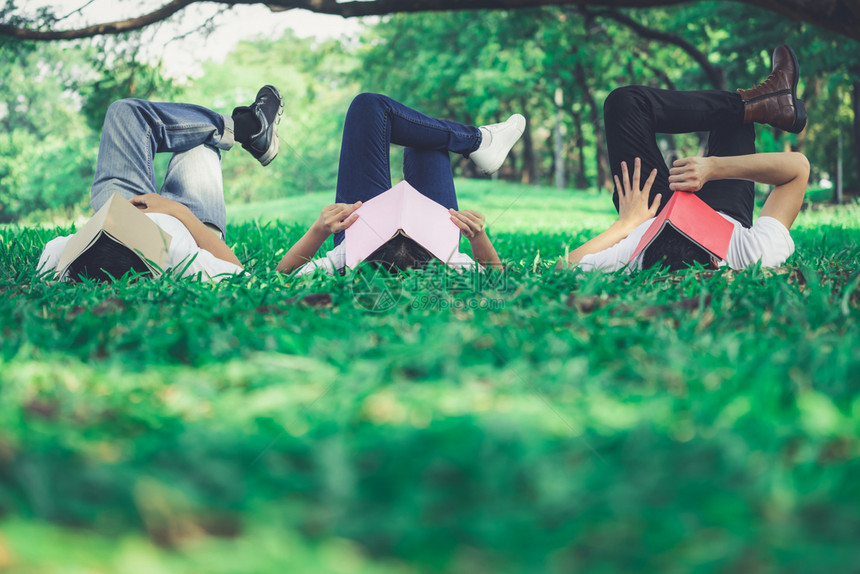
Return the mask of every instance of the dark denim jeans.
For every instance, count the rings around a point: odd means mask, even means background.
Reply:
[[[404,179],[418,191],[447,208],[457,208],[449,151],[467,156],[479,147],[483,136],[477,127],[429,117],[384,95],[363,92],[353,100],[347,113],[344,126],[337,184],[336,203],[349,203],[369,200],[392,187],[389,152],[391,143],[404,146]],[[336,246],[343,241],[344,232],[338,232],[333,239]]]
[[[620,178],[622,161],[627,161],[631,174],[635,157],[641,157],[643,177],[656,167],[659,171],[650,193],[652,199],[658,193],[662,194],[661,210],[674,193],[668,186],[669,170],[657,145],[655,134],[709,131],[708,156],[727,156],[755,154],[755,133],[753,124],[743,124],[744,108],[740,96],[735,93],[714,90],[692,91],[670,91],[641,86],[627,86],[615,90],[607,96],[604,105],[604,118],[608,150],[612,173]],[[754,198],[753,182],[740,180],[720,180],[709,182],[696,194],[709,206],[734,218],[746,227],[751,227]],[[617,190],[612,197],[618,208]]]

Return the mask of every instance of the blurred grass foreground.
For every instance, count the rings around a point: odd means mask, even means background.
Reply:
[[[55,285],[33,269],[46,240],[69,229],[1,227],[0,238],[0,572],[13,574],[124,573],[687,572],[804,573],[857,571],[860,494],[858,476],[860,207],[803,211],[793,231],[798,251],[779,272],[594,275],[553,271],[554,259],[606,226],[615,216],[607,195],[458,180],[462,207],[484,210],[498,251],[511,263],[505,274],[444,279],[430,269],[394,282],[394,304],[373,313],[356,296],[356,276],[295,278],[276,276],[272,266],[328,198],[318,194],[235,211],[231,237],[252,275],[212,286],[164,279],[99,285]]]

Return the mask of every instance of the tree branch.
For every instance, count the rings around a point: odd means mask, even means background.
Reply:
[[[35,30],[27,28],[22,28],[5,24],[0,24],[0,34],[24,40],[67,40],[84,38],[107,34],[116,34],[138,30],[167,18],[189,6],[201,0],[172,0],[171,2],[152,12],[136,18],[94,25],[79,29],[65,30]]]
[[[266,5],[275,12],[299,8],[315,12],[350,17],[381,15],[403,12],[503,9],[520,9],[552,5],[612,8],[640,8],[675,5],[694,2],[698,0],[449,0],[353,0],[341,2],[334,0],[211,0],[229,6],[259,4]],[[732,0],[768,9],[796,20],[813,24],[855,40],[860,40],[860,3],[855,0]],[[116,34],[136,30],[164,19],[190,5],[205,0],[172,0],[157,10],[139,17],[71,30],[40,29],[14,25],[7,22],[0,24],[0,34],[21,39],[40,40],[55,40],[74,39],[106,34]],[[38,26],[37,22],[31,22],[29,26]]]
[[[613,9],[590,12],[592,15],[612,19],[627,27],[643,38],[657,41],[674,45],[680,48],[698,63],[707,76],[714,89],[726,90],[726,83],[723,71],[711,64],[705,54],[696,48],[693,44],[676,34],[656,30],[646,27],[632,18]]]

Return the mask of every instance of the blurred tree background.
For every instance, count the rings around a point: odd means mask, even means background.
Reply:
[[[782,42],[793,46],[801,60],[801,95],[806,101],[811,123],[797,136],[761,126],[758,130],[759,150],[801,149],[813,163],[813,181],[834,182],[841,149],[845,189],[858,188],[860,62],[856,42],[753,6],[722,2],[704,2],[629,12],[603,8],[549,7],[535,9],[399,14],[365,22],[360,38],[340,41],[300,38],[289,31],[279,38],[241,42],[222,62],[206,62],[202,75],[192,78],[168,78],[160,62],[145,61],[138,50],[142,36],[134,33],[57,43],[24,41],[0,35],[0,76],[5,80],[0,102],[0,223],[84,214],[97,153],[99,128],[108,102],[123,97],[195,102],[229,114],[233,106],[248,103],[262,83],[273,83],[283,91],[286,107],[281,126],[282,158],[263,171],[245,154],[224,154],[227,201],[238,204],[335,188],[343,116],[352,97],[362,91],[384,92],[427,113],[472,124],[493,123],[516,111],[529,119],[527,132],[498,177],[528,184],[549,184],[568,189],[607,189],[610,183],[602,130],[602,101],[612,89],[629,83],[676,89],[730,89],[750,87],[768,76],[771,49]],[[703,133],[662,137],[660,143],[667,159],[702,152]],[[470,163],[455,159],[455,171],[465,177],[477,175]]]

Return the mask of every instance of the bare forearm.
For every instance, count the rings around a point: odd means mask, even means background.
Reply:
[[[308,262],[316,253],[322,245],[325,240],[329,237],[330,233],[314,224],[288,251],[282,258],[276,267],[276,271],[285,273],[289,273]]]
[[[636,227],[632,223],[619,220],[612,224],[608,229],[568,254],[566,262],[572,265],[578,264],[584,256],[600,252],[613,246],[628,236]],[[565,266],[563,260],[559,262],[559,267]]]
[[[765,202],[761,212],[762,216],[771,217],[781,222],[787,229],[791,227],[802,206],[809,175],[809,162],[803,154],[792,152],[768,153],[731,157],[715,157],[713,163],[713,176],[708,179],[745,179],[775,186]]]
[[[710,181],[724,179],[744,179],[775,186],[762,208],[761,215],[774,218],[790,228],[802,206],[810,169],[809,162],[803,154],[795,152],[784,152],[722,157],[716,156],[683,158],[675,161],[670,171],[670,190],[696,192]]]
[[[204,224],[187,208],[179,208],[174,215],[182,222],[189,231],[197,244],[200,248],[210,252],[217,258],[234,264],[244,269],[244,267],[235,254],[226,244],[223,240]]]
[[[777,186],[786,184],[797,178],[803,171],[803,166],[807,164],[805,157],[801,154],[793,152],[783,152],[779,153],[764,153],[736,156],[711,156],[709,159],[712,165],[708,180],[729,179],[740,179],[753,181],[764,184]]]
[[[478,263],[486,267],[502,268],[503,265],[491,241],[485,232],[481,232],[469,241],[472,248],[473,257]]]

